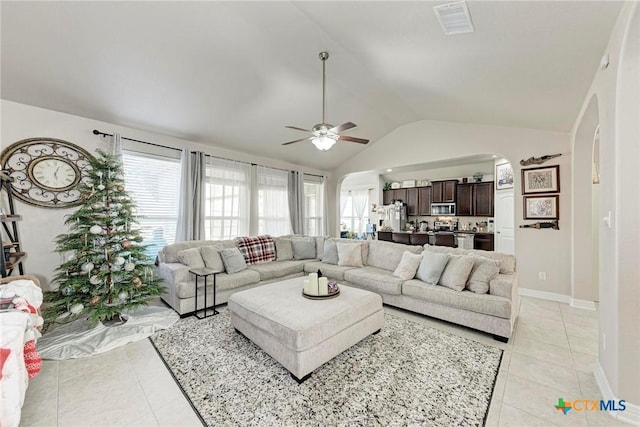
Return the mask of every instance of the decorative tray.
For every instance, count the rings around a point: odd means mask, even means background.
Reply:
[[[309,295],[304,293],[304,289],[302,292],[303,297],[314,300],[324,300],[333,298],[337,297],[340,293],[340,289],[338,288],[339,289],[335,292],[331,293],[327,295]]]

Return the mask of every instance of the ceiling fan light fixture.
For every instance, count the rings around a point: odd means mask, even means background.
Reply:
[[[325,135],[321,136],[315,136],[311,138],[311,141],[317,149],[323,151],[328,151],[336,143],[337,139],[331,136]]]

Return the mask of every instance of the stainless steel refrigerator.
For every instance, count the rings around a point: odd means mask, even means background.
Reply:
[[[404,231],[406,222],[407,221],[406,206],[405,204],[394,204],[385,206],[386,215],[384,221],[386,226],[391,227],[393,231]]]

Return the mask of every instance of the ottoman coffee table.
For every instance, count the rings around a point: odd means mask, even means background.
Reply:
[[[235,293],[228,299],[228,307],[233,327],[257,345],[286,368],[299,383],[307,379],[315,369],[371,334],[378,333],[384,324],[384,314],[381,297],[377,294],[360,289],[340,285],[340,294],[334,298],[323,300],[311,300],[302,296],[302,288],[304,277],[298,277]]]

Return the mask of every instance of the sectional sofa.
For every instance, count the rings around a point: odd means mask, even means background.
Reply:
[[[358,241],[321,237],[282,236],[273,238],[274,259],[266,262],[249,263],[240,271],[222,262],[221,254],[235,248],[240,244],[238,240],[181,242],[165,246],[159,253],[158,273],[164,280],[165,292],[161,298],[181,315],[187,315],[195,311],[195,277],[188,271],[192,268],[209,267],[225,271],[216,276],[216,304],[226,303],[232,293],[319,271],[325,276],[342,284],[368,290],[381,295],[385,304],[462,325],[492,334],[497,340],[506,341],[511,337],[518,312],[517,276],[514,256],[502,253],[433,246],[413,246],[383,241]],[[444,270],[434,284],[415,277],[425,268],[431,270],[429,263],[434,259],[444,263]],[[486,263],[493,264],[488,274],[480,274],[480,282],[472,280]],[[198,309],[203,308],[202,279],[199,283]],[[213,302],[212,289],[209,285],[207,299],[208,305]],[[334,247],[347,248],[337,256]],[[406,271],[407,261],[414,265]],[[417,261],[420,267],[411,271]]]

